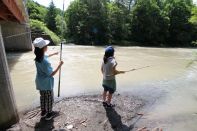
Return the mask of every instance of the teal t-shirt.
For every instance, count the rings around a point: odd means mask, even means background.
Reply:
[[[35,83],[36,81],[36,86],[37,90],[52,90],[54,86],[54,79],[51,75],[53,71],[53,68],[52,68],[47,56],[44,56],[43,60],[39,63],[40,62],[35,62],[37,71],[36,78]]]

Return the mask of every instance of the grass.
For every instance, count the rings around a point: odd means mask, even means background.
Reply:
[[[53,41],[56,45],[60,43],[60,39],[55,33],[48,29],[44,23],[40,21],[31,19],[30,21],[30,25],[32,30],[38,30],[45,33],[46,34],[50,36]]]

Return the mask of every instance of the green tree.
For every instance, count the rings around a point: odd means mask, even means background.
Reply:
[[[196,25],[197,25],[197,6],[194,6],[192,9],[192,15],[189,21],[193,24]]]
[[[126,40],[128,38],[129,30],[129,22],[130,18],[129,11],[126,6],[122,5],[118,4],[120,3],[110,2],[112,3],[108,3],[107,9],[108,14],[109,30],[110,37],[113,41],[114,42],[116,43],[122,41],[122,40]]]
[[[46,7],[42,6],[39,4],[31,0],[27,0],[27,4],[26,4],[29,16],[30,19],[34,19],[44,22],[44,21],[47,11]]]
[[[138,0],[134,6],[132,12],[131,31],[131,37],[134,41],[142,43],[142,45],[149,46],[159,46],[164,45],[166,37],[167,37],[168,29],[168,19],[162,15],[162,13],[160,7],[156,4],[159,4],[154,0],[145,0],[147,1],[142,0]]]
[[[66,16],[67,30],[67,35],[68,39],[70,39],[77,43],[83,43],[85,42],[84,37],[87,35],[86,30],[86,17],[89,15],[87,9],[87,5],[86,5],[79,0],[76,0],[71,3],[71,4],[68,8],[66,12]]]
[[[166,0],[166,5],[165,9],[170,20],[169,34],[168,45],[171,46],[190,46],[192,39],[192,27],[189,21],[189,20],[191,16],[191,5],[190,0]]]
[[[107,5],[106,0],[81,0],[87,5],[88,9],[89,16],[87,18],[87,25],[89,40],[92,44],[106,44],[108,41],[109,36],[108,31],[108,24],[107,9]]]
[[[192,33],[192,42],[193,40],[192,45],[193,45],[197,46],[197,34],[196,36],[197,32],[197,6],[194,6],[192,10],[192,16],[189,21],[190,21],[190,22],[192,25],[192,30],[193,28]]]
[[[56,30],[56,32],[58,36],[61,36],[61,38],[65,38],[66,36],[67,27],[66,29],[67,25],[66,27],[66,21],[65,20],[62,16],[58,14],[55,19],[56,23],[57,32]]]
[[[60,40],[58,36],[53,32],[49,30],[43,22],[36,20],[32,20],[34,19],[30,20],[30,25],[32,30],[40,31],[50,36],[53,41],[56,45],[60,43]]]
[[[67,10],[66,13],[67,28],[68,28],[67,36],[73,40],[77,43],[84,44],[103,44],[108,41],[108,37],[107,33],[108,31],[107,14],[105,9],[106,3],[100,0],[76,0],[74,1],[73,1]]]
[[[53,2],[53,0],[52,0],[49,6],[48,11],[46,15],[46,17],[45,22],[47,26],[51,31],[56,32],[57,32],[56,22],[55,19],[57,15],[57,11],[55,6]]]

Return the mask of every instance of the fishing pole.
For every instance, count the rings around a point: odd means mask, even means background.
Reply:
[[[60,48],[60,61],[62,61],[62,51],[63,37],[63,20],[64,14],[63,16],[64,12],[64,0],[63,1],[63,6],[62,19],[62,30],[61,28],[62,38]],[[58,88],[58,97],[60,97],[60,91],[61,77],[61,66],[59,70],[59,75]]]
[[[123,72],[129,72],[138,70],[150,67],[151,66],[143,66],[145,67],[134,68]],[[115,76],[113,75],[105,75],[109,77],[110,76]]]
[[[150,67],[151,66],[143,66],[145,67],[142,67],[131,69],[124,72],[129,72],[142,69]]]
[[[58,98],[60,95],[60,91],[61,77],[61,66],[59,70],[59,75],[58,88]],[[62,61],[62,43],[61,41],[60,50],[60,61]]]

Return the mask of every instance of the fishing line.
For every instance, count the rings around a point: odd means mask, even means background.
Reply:
[[[139,70],[141,69],[151,67],[149,66],[143,66],[145,67],[134,68],[126,71],[124,72],[129,72]]]
[[[138,70],[150,67],[152,66],[143,66],[145,67],[134,68],[123,72],[129,72]],[[107,77],[114,76],[116,75],[106,75]]]
[[[2,38],[8,39],[9,38],[21,36],[27,34],[34,33],[30,31],[29,32],[25,32],[12,35],[10,35]]]
[[[5,39],[10,39],[8,38],[18,37],[23,35],[32,33],[36,33],[36,31],[29,31],[27,32],[19,33],[6,36],[0,35]]]

